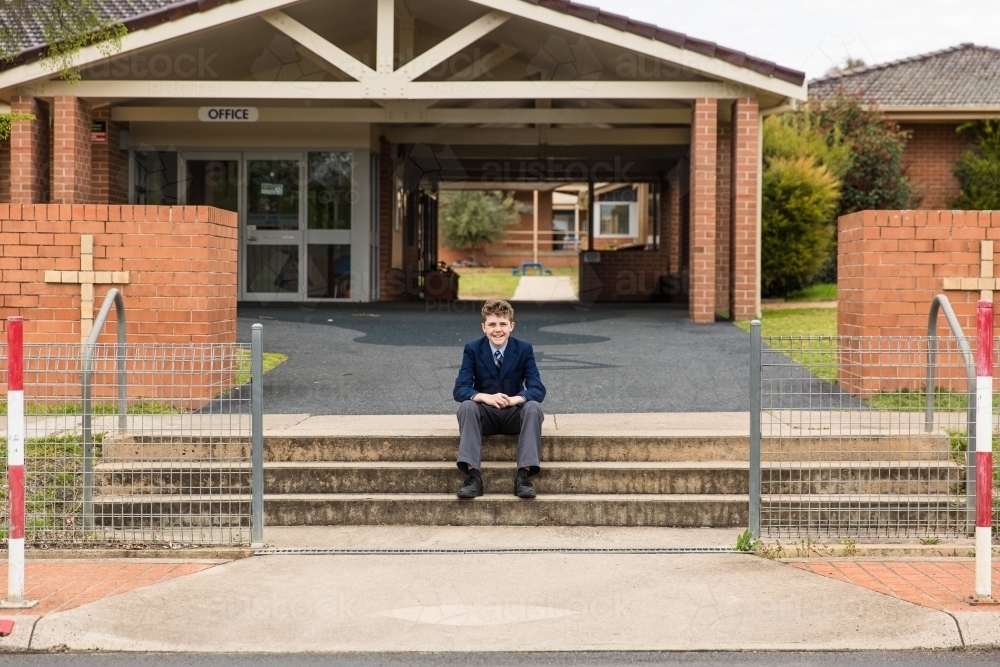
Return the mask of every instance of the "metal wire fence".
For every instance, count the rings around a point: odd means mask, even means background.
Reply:
[[[114,543],[247,544],[251,542],[251,346],[232,344],[125,345],[125,415],[120,413],[117,345],[93,346],[88,419],[84,416],[82,391],[83,346],[75,344],[24,345],[26,507],[26,542],[35,545],[78,545]],[[3,508],[3,542],[7,537],[6,469],[0,472],[0,504]],[[0,342],[0,386],[6,386],[7,347]],[[6,402],[0,393],[0,438],[6,434]],[[6,456],[6,439],[0,439],[0,455]]]
[[[931,540],[942,537],[971,535],[975,524],[974,508],[975,458],[969,456],[969,423],[975,419],[974,382],[970,385],[969,359],[975,359],[975,339],[963,346],[957,339],[935,338],[929,384],[928,337],[752,337],[760,373],[752,383],[759,393],[751,399],[759,406],[759,467],[752,461],[751,487],[760,491],[752,503],[759,503],[759,527],[763,536],[877,539],[915,537]],[[1000,473],[993,464],[994,526],[1000,518]]]

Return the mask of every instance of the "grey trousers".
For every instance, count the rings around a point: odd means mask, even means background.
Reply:
[[[457,414],[460,432],[460,441],[457,463],[459,469],[466,473],[469,468],[481,469],[482,437],[497,434],[518,435],[517,464],[519,468],[529,468],[529,475],[537,474],[540,470],[541,427],[544,420],[544,415],[539,402],[529,401],[516,406],[500,409],[470,400],[465,400],[459,407]]]

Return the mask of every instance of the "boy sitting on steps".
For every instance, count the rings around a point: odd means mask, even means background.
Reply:
[[[490,299],[481,310],[483,337],[465,345],[462,365],[455,383],[453,395],[460,404],[457,415],[460,429],[460,441],[457,466],[468,477],[456,495],[467,500],[484,494],[481,471],[482,437],[495,434],[518,435],[517,458],[518,469],[514,482],[514,494],[525,499],[537,497],[530,478],[540,472],[540,445],[541,427],[544,417],[540,404],[544,399],[546,391],[537,368],[531,344],[511,337],[514,326],[512,306],[506,300]]]

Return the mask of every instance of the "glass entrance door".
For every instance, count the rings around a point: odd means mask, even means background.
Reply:
[[[246,156],[246,193],[244,223],[245,242],[244,289],[248,298],[264,298],[276,300],[293,300],[300,297],[304,283],[301,267],[303,236],[302,230],[303,204],[301,194],[302,174],[304,167],[301,155]]]
[[[352,208],[357,199],[357,191],[352,186],[352,154],[348,151],[334,152],[308,152],[307,157],[306,251],[307,262],[306,289],[308,298],[332,298],[349,299],[352,295],[351,245]]]

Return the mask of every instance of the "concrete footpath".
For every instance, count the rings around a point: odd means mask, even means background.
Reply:
[[[625,554],[555,553],[526,554],[312,555],[258,556],[216,565],[38,618],[18,616],[14,636],[0,640],[0,647],[42,650],[171,651],[218,652],[696,650],[783,650],[940,649],[1000,647],[1000,613],[968,607],[958,612],[916,604],[789,563],[732,553]],[[266,540],[278,547],[421,548],[720,546],[731,544],[736,531],[699,529],[589,528],[336,527],[268,529]]]

